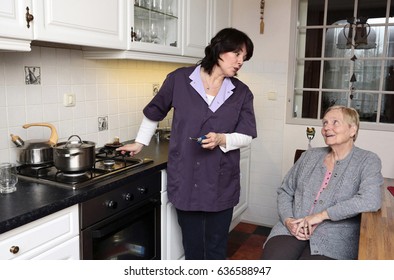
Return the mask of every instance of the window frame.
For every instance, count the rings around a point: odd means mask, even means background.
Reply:
[[[299,26],[298,22],[299,4],[300,0],[291,0],[290,31],[290,36],[289,40],[290,44],[289,52],[288,75],[288,87],[287,85],[288,95],[286,101],[286,123],[289,124],[313,126],[321,126],[320,114],[316,119],[309,118],[295,117],[293,116],[296,96],[296,89],[300,90],[300,89],[296,87],[297,61],[298,55],[297,56],[298,46]],[[384,131],[394,131],[394,123],[386,123],[370,122],[360,121],[360,129]],[[324,57],[316,57],[304,59],[307,61],[319,61],[322,63],[329,60],[331,60]],[[393,58],[387,59],[387,57],[381,57],[382,64],[386,64],[388,60],[393,60]],[[372,90],[376,93],[386,94],[388,91],[380,90]],[[378,112],[380,112],[381,106],[381,95],[379,95]],[[331,25],[325,25],[325,24],[318,27],[324,29]],[[350,92],[350,89],[345,88],[340,91],[346,92]],[[366,91],[370,92],[370,90],[364,90],[360,89],[359,92],[362,93]],[[320,88],[315,90],[324,92],[324,89]],[[319,105],[318,111],[320,111],[321,104],[319,100],[318,107]],[[306,90],[308,89],[302,87],[301,90]],[[392,26],[394,24],[387,24],[388,26]],[[346,61],[349,58],[342,58]],[[337,60],[341,60],[341,58],[336,58]],[[387,44],[385,41],[385,48]],[[308,28],[304,28],[305,31]],[[392,3],[394,0],[391,0]]]

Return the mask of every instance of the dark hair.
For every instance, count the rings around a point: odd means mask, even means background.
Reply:
[[[252,56],[254,47],[253,43],[249,37],[245,33],[234,28],[225,28],[218,32],[211,40],[209,45],[205,49],[205,57],[198,63],[210,74],[211,74],[213,67],[218,64],[218,62],[222,53],[237,51],[241,50],[244,45],[246,49],[246,56],[245,61],[249,60]]]

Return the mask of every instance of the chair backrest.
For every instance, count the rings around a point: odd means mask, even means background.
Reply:
[[[307,150],[298,149],[295,151],[294,162],[294,163],[298,160],[302,153],[306,151]]]

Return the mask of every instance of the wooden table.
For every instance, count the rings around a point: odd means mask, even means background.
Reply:
[[[394,260],[394,196],[387,190],[387,186],[394,186],[394,179],[385,179],[382,197],[383,200],[381,209],[377,212],[367,213],[362,213],[361,223],[358,259],[365,260]]]

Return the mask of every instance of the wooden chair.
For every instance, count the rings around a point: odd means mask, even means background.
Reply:
[[[302,153],[306,151],[307,150],[298,149],[295,151],[294,162],[294,163],[298,160]]]

